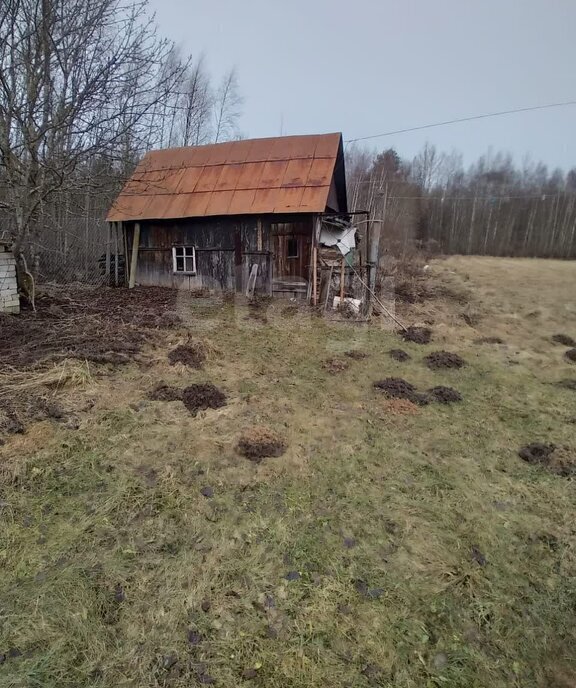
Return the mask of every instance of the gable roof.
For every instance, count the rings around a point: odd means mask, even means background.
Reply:
[[[319,135],[290,136],[236,141],[209,145],[151,151],[144,157],[112,206],[107,217],[107,221],[130,221],[225,215],[282,213],[313,213],[325,211],[333,177],[335,181],[340,212],[347,211],[342,137],[340,133]]]

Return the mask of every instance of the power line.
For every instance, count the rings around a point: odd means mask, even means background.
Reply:
[[[407,128],[382,133],[378,134],[355,138],[347,140],[346,144],[410,132],[449,125],[452,124],[482,119],[512,114],[531,111],[555,108],[576,105],[576,100],[519,108],[508,110],[489,113],[454,119]]]

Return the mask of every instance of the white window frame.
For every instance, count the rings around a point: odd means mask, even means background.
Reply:
[[[172,247],[173,269],[173,273],[181,275],[196,275],[196,262],[195,247],[188,245],[175,245]],[[183,259],[184,270],[177,270],[177,257]],[[192,258],[193,271],[185,270],[187,262]],[[182,255],[177,256],[177,251],[182,250]]]

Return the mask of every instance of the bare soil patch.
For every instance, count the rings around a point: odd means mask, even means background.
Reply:
[[[227,398],[225,393],[210,383],[202,383],[200,384],[194,384],[187,387],[182,391],[182,402],[194,417],[200,410],[221,408],[226,405]]]
[[[425,395],[417,392],[416,387],[402,378],[395,378],[391,377],[372,383],[375,388],[382,391],[388,398],[395,399],[405,399],[417,405],[425,405],[429,403],[429,398]]]
[[[409,354],[403,350],[399,349],[392,349],[388,352],[391,358],[397,361],[402,362],[409,360],[411,358]]]
[[[21,370],[39,362],[51,362],[68,358],[73,358],[117,365],[129,362],[153,336],[152,330],[175,326],[180,319],[174,311],[177,295],[176,290],[157,288],[116,289],[108,288],[73,288],[59,287],[57,291],[48,289],[38,295],[36,300],[37,312],[25,311],[19,315],[1,316],[0,335],[0,359],[4,365]]]
[[[330,373],[335,374],[342,372],[346,370],[350,367],[350,362],[346,360],[337,358],[332,358],[325,361],[321,366]]]
[[[206,351],[204,345],[199,342],[186,345],[180,345],[169,352],[168,357],[169,362],[173,365],[180,363],[195,369],[201,369],[206,359]]]
[[[280,434],[273,430],[264,426],[257,425],[246,429],[242,434],[239,440],[237,447],[238,451],[244,456],[253,461],[259,462],[264,458],[281,456],[286,451],[287,447],[285,440]]]
[[[182,400],[183,396],[183,391],[177,387],[161,383],[153,388],[147,395],[149,399],[156,401],[169,401]]]
[[[571,362],[576,362],[576,348],[568,349],[565,353],[565,357]]]
[[[443,351],[429,353],[424,359],[427,366],[432,369],[442,369],[455,368],[457,369],[463,367],[467,363],[459,355],[451,352]]]
[[[570,477],[576,475],[576,458],[571,450],[567,447],[559,447],[554,444],[550,444],[538,442],[534,442],[521,448],[518,453],[521,459],[531,464],[541,465],[554,474],[564,477]]]
[[[576,340],[568,335],[564,334],[556,334],[551,337],[553,342],[566,346],[571,347],[576,347]]]
[[[432,334],[431,329],[426,327],[411,326],[404,330],[399,333],[405,341],[411,342],[419,344],[426,344],[430,343]]]
[[[462,401],[462,397],[461,393],[451,387],[443,386],[436,386],[428,390],[428,394],[436,401],[443,404],[447,404]]]

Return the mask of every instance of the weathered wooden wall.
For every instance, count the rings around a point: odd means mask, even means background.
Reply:
[[[141,230],[136,283],[145,286],[163,286],[181,289],[196,289],[204,287],[217,290],[244,290],[253,264],[258,262],[259,268],[256,291],[268,293],[271,289],[271,261],[268,238],[262,231],[262,241],[260,245],[258,239],[258,217],[243,217],[201,218],[170,221],[150,221],[141,223]],[[196,250],[196,275],[173,273],[172,248],[176,245],[194,246]],[[129,252],[132,244],[133,223],[126,225]]]
[[[196,289],[205,287],[211,289],[245,291],[253,264],[259,265],[255,291],[259,293],[272,294],[273,280],[277,276],[294,275],[304,279],[309,273],[310,249],[312,226],[312,216],[287,216],[243,216],[199,218],[142,222],[138,260],[136,283],[145,286],[163,286],[181,289]],[[173,273],[172,247],[176,245],[194,246],[196,250],[196,275]],[[297,259],[285,259],[286,251],[285,242],[289,236],[297,236],[299,241],[299,254]],[[133,234],[133,223],[127,223],[125,227],[130,253]],[[295,223],[287,226],[286,234],[278,235],[278,223]]]

